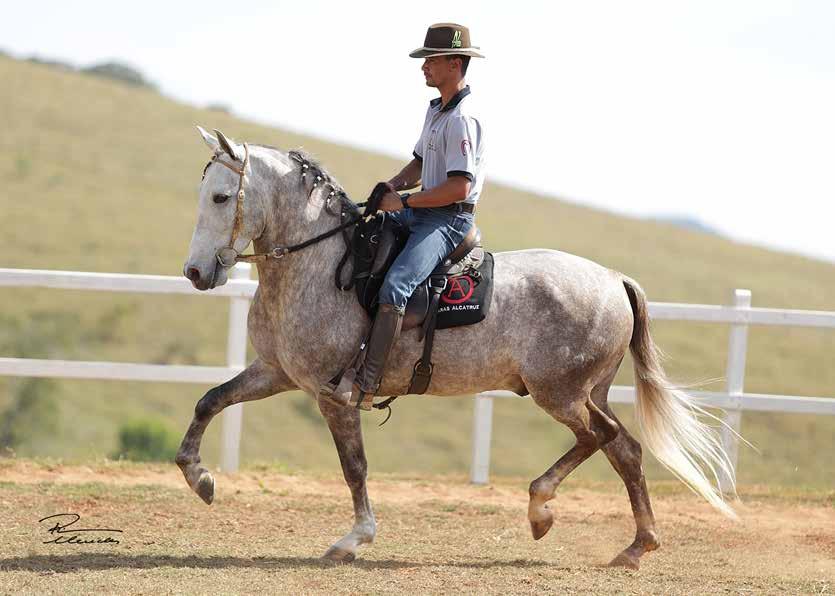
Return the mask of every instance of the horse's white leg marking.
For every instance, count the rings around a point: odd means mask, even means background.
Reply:
[[[214,479],[207,469],[198,465],[200,461],[199,450],[203,434],[211,419],[226,407],[240,402],[258,400],[294,388],[292,383],[283,371],[263,363],[260,359],[256,359],[252,364],[232,379],[210,390],[198,401],[192,421],[184,437],[175,460],[182,472],[188,484],[207,504],[211,504],[214,494]]]
[[[376,522],[367,493],[366,481],[367,465],[362,436],[359,411],[354,408],[348,408],[332,403],[328,397],[318,397],[318,404],[332,434],[338,453],[346,482],[350,488],[355,512],[355,522],[351,531],[331,546],[323,556],[328,559],[341,562],[350,562],[354,560],[359,546],[373,542],[376,532]]]

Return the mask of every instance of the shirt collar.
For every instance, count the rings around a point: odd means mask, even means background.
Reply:
[[[442,112],[450,110],[456,107],[463,99],[465,97],[470,94],[470,87],[467,85],[453,96],[440,110]],[[442,100],[441,96],[430,101],[430,106],[434,108],[440,107]]]

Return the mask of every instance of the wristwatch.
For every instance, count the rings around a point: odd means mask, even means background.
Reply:
[[[401,195],[400,196],[403,208],[408,208],[409,206],[407,202],[408,198],[412,195],[409,193],[405,193]]]

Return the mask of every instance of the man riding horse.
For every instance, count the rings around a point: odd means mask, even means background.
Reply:
[[[326,559],[352,562],[361,546],[374,542],[377,528],[366,485],[367,468],[359,409],[340,406],[350,401],[363,408],[375,396],[400,394],[420,370],[419,342],[395,342],[402,327],[415,329],[403,306],[416,304],[412,291],[456,256],[446,256],[460,241],[465,250],[476,231],[471,210],[482,188],[484,139],[480,123],[467,113],[468,90],[463,81],[468,56],[476,56],[464,26],[445,24],[430,27],[424,46],[410,55],[425,58],[423,69],[427,85],[439,88],[442,96],[431,103],[413,161],[373,195],[362,218],[338,182],[301,152],[232,141],[216,129],[214,137],[200,127],[200,134],[213,153],[200,185],[197,217],[183,273],[199,291],[225,285],[230,267],[241,261],[257,263],[259,283],[248,315],[248,334],[257,357],[235,377],[209,390],[199,401],[175,459],[189,487],[209,505],[215,497],[215,480],[200,458],[201,441],[211,420],[226,407],[299,389],[315,399],[333,437],[354,507],[354,526],[325,552]],[[624,274],[578,256],[546,248],[493,253],[491,311],[481,322],[443,329],[434,340],[436,371],[421,383],[434,396],[460,396],[498,389],[531,396],[531,402],[572,431],[576,443],[530,484],[528,514],[533,539],[541,539],[555,523],[549,503],[568,474],[600,450],[623,480],[637,526],[634,539],[611,563],[638,569],[641,556],[661,546],[642,466],[642,447],[608,405],[609,391],[627,351],[631,353],[636,389],[636,420],[644,436],[643,445],[667,468],[721,512],[731,517],[735,514],[711,479],[722,474],[734,481],[734,469],[715,431],[700,418],[712,415],[667,379],[651,331],[647,297],[638,283]],[[389,218],[411,231],[377,295],[378,307],[364,359],[354,376],[334,374],[337,363],[346,364],[368,332],[366,305],[347,292],[338,273],[347,253],[338,233],[352,227],[360,238],[381,200],[383,212],[370,221]],[[404,199],[396,193],[413,187],[422,178],[423,190]],[[431,324],[423,338],[423,351],[433,344]],[[326,395],[321,388],[327,378],[338,390]],[[254,254],[241,254],[252,242]],[[383,379],[389,350],[393,356]]]
[[[441,95],[431,101],[426,113],[422,133],[414,148],[412,160],[386,184],[389,190],[382,198],[379,209],[386,212],[394,223],[410,231],[407,243],[388,271],[379,292],[379,304],[367,345],[361,346],[356,367],[347,369],[339,385],[331,396],[334,401],[370,409],[373,397],[379,388],[390,351],[400,333],[407,302],[415,289],[460,243],[474,224],[474,211],[484,183],[484,134],[481,122],[469,111],[466,99],[471,94],[465,79],[470,57],[483,57],[470,42],[469,29],[451,22],[429,26],[423,46],[410,53],[410,57],[425,59],[422,68],[427,86],[437,88]],[[397,192],[414,188],[422,180],[421,192],[401,195]]]

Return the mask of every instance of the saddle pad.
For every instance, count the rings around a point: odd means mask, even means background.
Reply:
[[[442,329],[473,324],[481,321],[488,315],[492,297],[494,260],[492,253],[485,251],[484,260],[475,274],[471,273],[450,278],[446,288],[441,296],[437,317],[436,329]]]

